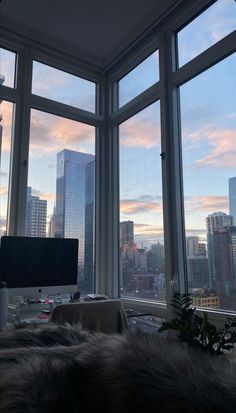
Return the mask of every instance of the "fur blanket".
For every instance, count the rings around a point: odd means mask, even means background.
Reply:
[[[100,333],[91,333],[81,330],[79,326],[46,325],[48,326],[22,328],[3,331],[0,334],[0,413],[86,413],[94,410],[103,413],[142,413],[146,412],[169,413],[232,413],[236,407],[236,363],[234,355],[213,357],[192,349],[186,345],[158,334],[151,335],[138,331],[120,335],[107,335]]]

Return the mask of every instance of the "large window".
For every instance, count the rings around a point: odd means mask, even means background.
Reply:
[[[9,51],[2,48],[0,48],[0,85],[2,85],[10,87],[14,87],[15,79],[15,63],[16,57],[15,53]]]
[[[119,81],[119,106],[122,106],[137,96],[155,83],[159,80],[159,54],[158,49],[131,71]]]
[[[120,286],[121,296],[136,304],[151,306],[151,311],[163,311],[164,316],[175,280],[180,281],[177,286],[183,293],[187,285],[198,307],[236,311],[236,176],[235,115],[236,87],[235,22],[236,4],[234,0],[208,1],[174,5],[170,15],[154,24],[149,32],[143,33],[141,42],[135,41],[122,53],[103,67],[70,58],[58,50],[50,54],[50,47],[20,39],[16,33],[4,37],[0,55],[0,124],[1,184],[0,213],[1,235],[7,231],[13,235],[27,235],[41,237],[74,237],[79,239],[79,289],[83,292],[94,292],[94,253],[96,249],[97,292],[115,297]],[[95,161],[98,175],[96,213],[96,239],[100,241],[95,247]],[[120,245],[118,239],[118,227],[120,235]]]
[[[160,153],[161,149],[160,122],[160,104],[156,102],[141,112],[120,125],[120,240],[121,282],[121,295],[126,296],[165,301],[165,269],[163,223],[162,185]]]
[[[214,4],[199,16],[196,18],[182,30],[178,34],[179,65],[181,66],[189,61],[236,29],[236,6],[234,0],[217,0]]]
[[[96,85],[92,82],[57,69],[35,61],[33,63],[33,70],[32,93],[66,104],[89,111],[95,112],[95,99]]]
[[[26,235],[36,237],[56,237],[75,238],[79,239],[79,275],[78,282],[80,290],[93,293],[94,287],[94,260],[95,178],[95,128],[91,126],[42,112],[31,110],[31,117],[29,163],[27,195],[26,220]]]
[[[8,205],[10,170],[10,162],[12,146],[12,140],[11,136],[12,132],[13,104],[4,100],[0,97],[0,237],[6,233],[7,229],[7,223]],[[16,54],[3,48],[0,48],[0,86],[14,87],[15,81],[15,68]]]
[[[202,298],[202,305],[206,300],[209,307],[235,310],[236,306],[236,140],[236,114],[235,110],[236,92],[236,54],[234,54],[184,85],[180,88],[184,179],[187,259],[189,289],[195,295]]]
[[[5,101],[0,102],[0,237],[6,233],[7,208],[8,206],[9,180],[10,163],[11,147],[12,114],[13,112],[13,104]]]

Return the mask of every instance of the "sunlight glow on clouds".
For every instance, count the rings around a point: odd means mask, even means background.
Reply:
[[[52,201],[54,202],[55,200],[55,193],[49,193],[38,190],[34,188],[32,188],[32,194],[33,196],[37,196],[41,199],[43,200]]]
[[[4,151],[8,152],[10,151],[11,141],[11,137],[12,117],[12,103],[11,103],[4,101],[0,103],[0,113],[2,116],[3,133],[2,144],[2,149],[3,153]]]
[[[1,185],[0,190],[0,196],[7,196],[8,192],[8,189],[6,187],[2,187]]]
[[[218,130],[199,131],[192,135],[194,139],[199,139],[201,135],[201,139],[206,139],[211,147],[213,147],[212,152],[201,159],[197,161],[198,166],[209,166],[217,168],[234,168],[236,164],[236,129],[216,129]]]
[[[218,211],[228,212],[228,197],[226,196],[194,196],[190,197],[186,197],[185,200],[185,204],[186,214],[190,211],[198,211],[200,210],[206,213],[206,215],[207,215],[213,212]]]
[[[163,243],[164,239],[163,227],[155,225],[149,224],[134,224],[134,239],[136,243],[142,243],[149,248],[150,248],[151,245],[156,243],[159,242]]]
[[[56,153],[64,149],[80,150],[84,147],[84,151],[87,151],[84,146],[85,142],[92,145],[90,146],[94,146],[95,135],[95,131],[93,126],[88,125],[78,122],[62,118],[58,116],[48,114],[33,110],[31,119],[30,148],[31,154],[34,152],[44,154]]]
[[[144,212],[148,212],[147,213],[151,211],[159,213],[162,212],[162,204],[160,203],[147,201],[147,202],[134,199],[128,199],[124,200],[120,200],[120,209],[123,214],[130,214],[130,215]]]
[[[149,148],[161,145],[160,144],[160,127],[157,126],[156,122],[150,122],[150,120],[142,120],[138,121],[134,119],[130,119],[130,120],[126,122],[122,125],[120,142],[122,146],[123,145],[133,147],[140,147]]]
[[[161,137],[160,128],[160,105],[159,101],[149,106],[120,125],[119,129],[120,131],[120,145],[131,147],[137,147],[150,148],[160,146]]]

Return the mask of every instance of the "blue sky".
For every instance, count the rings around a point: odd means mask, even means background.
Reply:
[[[220,210],[228,213],[228,178],[236,175],[236,53],[184,85],[180,88],[185,206],[186,235],[199,235],[205,240],[205,219],[208,214]],[[121,220],[133,220],[135,224],[135,238],[137,242],[149,246],[152,242],[163,241],[163,223],[160,148],[160,104],[157,102],[120,125],[120,176]],[[32,186],[35,194],[48,201],[48,219],[52,213],[55,195],[56,165],[56,153],[65,148],[95,154],[95,131],[93,127],[33,110],[31,116],[29,169],[28,185]],[[191,23],[178,34],[179,60],[182,65],[236,28],[236,4],[234,0],[218,0],[215,4]],[[94,112],[95,108],[95,87],[93,83],[48,67],[39,63],[34,63],[33,80],[33,93],[73,105]],[[119,82],[120,92],[120,106],[128,101],[159,80],[159,56],[157,51]],[[4,133],[2,149],[0,219],[4,220],[6,213],[12,107],[11,103],[1,103],[1,112],[3,116]],[[13,87],[14,61],[14,54],[1,51],[0,72],[6,76],[5,85]]]

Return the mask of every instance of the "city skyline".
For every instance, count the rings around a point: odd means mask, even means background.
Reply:
[[[236,59],[234,54],[180,87],[180,96],[182,132],[186,236],[197,235],[206,240],[205,219],[208,214],[217,211],[229,212],[228,197],[228,178],[236,176],[236,147],[235,143],[236,117],[235,103],[236,99],[235,76]],[[124,171],[121,184],[121,220],[132,219],[135,223],[135,235],[138,243],[148,245],[155,241],[163,241],[161,175],[147,188],[148,179],[137,182],[135,191],[135,178],[132,173],[126,173],[129,155],[134,163],[135,157],[139,159],[138,169],[145,171],[147,163],[155,157],[159,159],[161,147],[159,103],[141,112],[120,126],[120,147],[125,149],[127,157],[121,167]],[[95,132],[93,127],[31,109],[30,147],[28,185],[32,187],[33,194],[47,200],[48,204],[48,223],[53,213],[55,193],[56,152],[66,148],[95,155]],[[228,0],[219,0],[187,26],[178,35],[180,66],[233,30],[235,26],[235,2]],[[34,93],[67,103],[68,95],[70,104],[89,107],[93,111],[94,95],[94,86],[93,82],[78,85],[78,78],[72,77],[68,80],[61,72],[40,64],[34,64],[33,87]],[[8,188],[9,166],[12,118],[12,104],[4,102],[0,105],[3,116],[3,135],[1,177],[1,204],[0,217],[3,229],[5,225]],[[142,85],[144,89],[148,86],[142,71],[136,71],[134,75],[123,79],[123,89],[128,96],[135,96]],[[14,54],[2,51],[0,72],[5,75],[5,85],[12,88],[14,72]],[[159,56],[157,51],[149,61],[148,77],[158,81],[158,66]],[[75,90],[81,89],[80,99],[76,99]],[[152,188],[156,184],[158,189],[154,192]],[[49,95],[53,89],[54,96]]]

